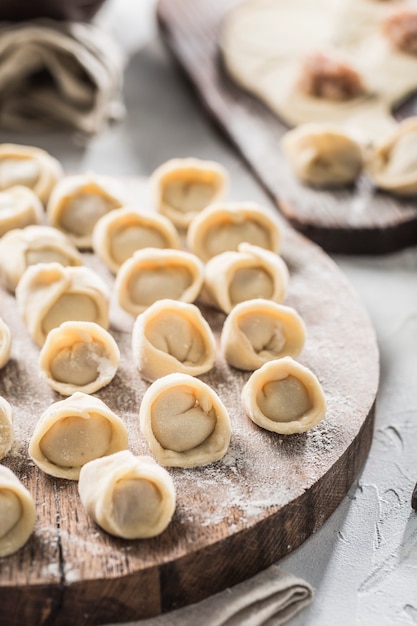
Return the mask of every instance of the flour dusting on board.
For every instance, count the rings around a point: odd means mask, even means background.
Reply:
[[[144,541],[123,541],[107,535],[90,520],[80,504],[76,482],[54,479],[42,473],[28,458],[27,447],[35,425],[40,416],[52,403],[63,398],[51,390],[38,375],[39,349],[31,340],[16,311],[15,301],[10,294],[1,292],[0,314],[13,331],[12,358],[0,374],[0,395],[4,395],[14,409],[16,438],[10,453],[2,462],[16,472],[34,496],[37,508],[37,521],[34,536],[18,556],[13,555],[2,563],[0,581],[16,580],[16,584],[62,583],[88,579],[92,572],[102,572],[101,576],[117,577],[176,558],[246,529],[300,497],[326,473],[351,444],[370,408],[374,398],[375,380],[363,377],[364,367],[374,359],[373,348],[369,349],[367,318],[343,280],[338,294],[334,293],[335,270],[321,253],[286,244],[284,255],[291,272],[290,288],[285,303],[298,309],[307,326],[307,342],[299,361],[312,369],[322,383],[328,404],[327,416],[317,427],[304,434],[284,436],[265,431],[253,424],[244,413],[240,398],[242,389],[251,374],[228,367],[219,352],[214,369],[200,378],[216,391],[228,410],[232,424],[231,447],[223,459],[206,467],[189,469],[168,468],[177,489],[177,508],[171,525],[160,537]],[[136,454],[150,454],[139,427],[139,410],[142,398],[149,384],[143,381],[133,366],[131,346],[131,331],[134,320],[119,309],[113,297],[110,310],[111,332],[120,347],[121,355],[120,367],[111,384],[95,394],[125,421],[129,435],[129,448]],[[206,307],[200,308],[213,329],[218,343],[225,315]],[[84,254],[85,260],[112,288],[114,279],[93,255]],[[347,315],[356,332],[346,335],[344,324]]]

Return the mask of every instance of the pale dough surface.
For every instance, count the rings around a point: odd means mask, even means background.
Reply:
[[[367,167],[368,174],[372,180],[378,187],[403,196],[415,196],[417,192],[417,118],[413,117],[403,121],[389,137],[378,145],[368,160]]]
[[[39,224],[42,220],[43,212],[42,205],[38,197],[29,188],[22,186],[14,186],[4,192],[0,191],[0,237],[14,229],[23,228],[32,224]]]
[[[214,336],[209,325],[198,308],[192,304],[168,299],[163,299],[154,303],[143,313],[137,317],[132,334],[132,351],[135,364],[142,377],[151,382],[165,375],[176,372],[197,376],[209,371],[213,367],[216,357],[216,345]]]
[[[395,124],[390,112],[393,106],[417,88],[417,56],[396,51],[382,32],[380,21],[394,10],[399,3],[373,0],[294,0],[258,0],[244,3],[230,13],[224,24],[221,45],[226,66],[233,79],[246,89],[258,96],[289,125],[297,125],[306,122],[325,122],[344,123],[362,130],[367,138],[377,137]],[[329,52],[357,69],[363,78],[367,90],[363,96],[339,103],[301,95],[295,87],[305,55],[317,51]],[[412,0],[405,5],[415,8],[417,3]]]
[[[281,245],[281,229],[273,214],[263,207],[253,202],[226,202],[222,203],[215,203],[207,207],[192,221],[187,234],[187,247],[205,263],[215,256],[227,251],[237,250],[239,245],[245,242],[278,253]]]
[[[305,432],[318,424],[325,416],[327,409],[326,399],[321,384],[313,372],[308,368],[290,357],[286,356],[266,363],[252,374],[243,388],[241,396],[243,405],[247,414],[254,423],[269,431],[286,435]]]
[[[0,317],[0,368],[4,367],[7,363],[9,359],[10,355],[11,343],[11,333],[9,328],[5,322]]]
[[[180,249],[179,235],[172,223],[162,215],[145,210],[134,209],[126,207],[108,213],[98,220],[94,228],[92,238],[93,249],[96,254],[109,268],[112,272],[117,273],[121,265],[138,250],[148,247],[157,248],[169,248]]]
[[[92,270],[84,266],[76,267],[64,267],[57,263],[39,263],[28,268],[19,282],[16,291],[16,297],[18,309],[34,341],[42,347],[48,333],[63,322],[76,320],[94,322],[105,328],[109,325],[108,313],[109,303],[108,289],[103,280]]]
[[[17,144],[10,144],[4,143],[0,145],[0,191],[6,190],[12,187],[22,185],[32,190],[43,204],[47,203],[50,193],[57,182],[63,175],[63,170],[61,165],[57,159],[53,157],[45,151],[36,147]]]
[[[62,232],[52,227],[41,225],[31,225],[21,229],[14,229],[6,233],[0,240],[0,281],[9,291],[14,292],[20,279],[27,268],[38,263],[56,262],[64,266],[75,266],[82,265],[83,261],[75,246],[71,242]]]
[[[173,373],[162,377],[152,383],[144,394],[140,409],[140,427],[152,453],[161,465],[186,468],[206,465],[222,458],[227,452],[231,436],[231,425],[228,411],[213,388],[199,379],[184,373]]]
[[[35,522],[35,506],[31,495],[18,478],[9,468],[0,465],[0,558],[7,556],[15,552],[24,545],[32,533]]]
[[[176,500],[174,483],[166,470],[158,465],[150,456],[135,456],[127,449],[90,462],[84,465],[80,473],[79,492],[81,500],[88,513],[98,525],[111,534],[129,539],[153,537],[163,532],[170,522],[175,510]]]
[[[97,391],[111,382],[119,365],[120,353],[118,346],[111,334],[94,322],[68,321],[50,331],[40,352],[39,361],[40,374],[50,387],[63,395],[68,396],[78,391],[91,394]]]
[[[4,397],[0,396],[0,460],[4,458],[10,450],[14,439],[14,430],[13,425],[14,417],[12,408]],[[0,536],[1,538],[1,531]]]
[[[304,347],[306,333],[306,329],[302,319],[295,309],[264,299],[253,299],[236,305],[225,320],[221,335],[221,350],[227,362],[238,369],[249,370],[257,369],[269,361],[286,356],[297,357]]]
[[[112,181],[110,182],[108,177],[77,174],[79,175],[68,176],[61,180],[54,188],[47,205],[47,218],[50,225],[63,231],[74,243],[80,249],[91,248],[92,244],[92,233],[97,221],[111,211],[120,208],[124,205],[121,189]]]
[[[282,302],[285,296],[289,280],[289,271],[283,259],[274,252],[244,242],[238,245],[238,250],[229,250],[213,257],[205,264],[204,287],[200,295],[201,301],[217,308],[227,314],[239,303],[257,298],[264,298],[276,302]]]
[[[122,265],[116,276],[115,287],[116,296],[121,308],[136,316],[143,312],[155,302],[164,298],[168,298],[185,302],[192,302],[197,298],[203,283],[203,264],[196,256],[186,251],[173,249],[145,248],[135,252],[132,257],[126,260]]]
[[[213,203],[222,199],[226,196],[229,182],[227,172],[219,163],[190,157],[171,159],[157,168],[151,175],[149,183],[151,199],[151,204],[164,215],[179,229],[187,229],[193,219],[197,215],[206,207]]]
[[[51,476],[73,480],[78,480],[81,467],[89,461],[126,449],[128,444],[128,436],[124,422],[102,401],[98,398],[81,392],[77,392],[64,400],[56,402],[49,406],[39,419],[36,425],[31,438],[28,451],[31,458],[40,469]]]
[[[331,187],[353,183],[360,173],[363,166],[364,156],[364,151],[360,143],[349,133],[334,125],[305,123],[287,132],[282,139],[281,143],[283,151],[297,177],[306,184]]]

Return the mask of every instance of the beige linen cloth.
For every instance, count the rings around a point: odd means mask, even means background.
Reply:
[[[153,618],[129,623],[124,626],[280,626],[289,620],[312,601],[313,593],[312,588],[309,584],[278,567],[273,565],[250,579],[200,602],[164,615]]]
[[[43,19],[25,23],[0,23],[0,128],[21,131],[42,130],[48,128],[69,128],[87,135],[93,135],[103,130],[110,121],[120,118],[124,112],[121,96],[124,65],[123,55],[111,37],[93,24],[64,22]]]

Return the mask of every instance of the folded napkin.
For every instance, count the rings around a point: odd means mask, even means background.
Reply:
[[[124,65],[124,58],[116,43],[105,33],[93,24],[44,20],[22,23],[0,23],[0,127],[13,130],[28,131],[54,127],[66,127],[91,135],[99,132],[112,120],[120,118],[124,112],[121,96]]]
[[[312,589],[309,584],[278,567],[273,565],[252,578],[200,602],[158,617],[129,623],[132,626],[281,626],[311,602],[313,594]]]

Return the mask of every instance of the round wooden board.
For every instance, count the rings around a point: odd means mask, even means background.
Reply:
[[[37,419],[52,401],[60,399],[37,375],[38,348],[32,343],[16,309],[14,297],[0,290],[0,314],[13,331],[12,359],[0,373],[0,393],[14,406],[16,442],[3,463],[14,470],[33,494],[38,511],[35,531],[23,550],[0,561],[0,625],[82,626],[132,620],[150,616],[199,600],[251,576],[294,549],[323,524],[344,497],[367,456],[372,436],[373,412],[379,374],[377,342],[368,316],[339,269],[320,249],[292,231],[284,229],[283,254],[292,275],[285,303],[296,308],[305,320],[308,336],[300,361],[314,371],[322,383],[329,404],[325,420],[308,433],[283,437],[261,430],[246,417],[239,401],[242,387],[249,375],[228,367],[219,354],[214,370],[201,378],[213,386],[229,410],[233,428],[231,448],[223,460],[204,468],[169,470],[176,485],[178,502],[172,523],[161,536],[149,540],[125,541],[109,536],[88,519],[80,503],[76,483],[45,476],[27,457],[27,445]],[[130,342],[133,318],[119,309],[114,299],[111,304],[111,331],[121,347],[121,364],[114,381],[97,395],[125,420],[129,431],[130,449],[137,454],[149,452],[140,434],[138,420],[140,402],[147,385],[133,368]],[[218,338],[225,315],[206,308],[204,312]],[[114,278],[96,258],[86,253],[85,260],[111,285]],[[134,184],[136,205],[143,195],[143,184]]]
[[[281,149],[280,141],[289,128],[258,99],[235,84],[224,69],[221,56],[221,34],[222,22],[229,11],[243,0],[199,0],[197,9],[193,0],[158,0],[158,19],[165,39],[197,91],[205,108],[237,148],[272,198],[281,212],[295,228],[330,252],[349,254],[382,254],[417,245],[417,198],[403,200],[376,190],[365,176],[360,177],[356,185],[339,191],[314,189],[299,182],[290,169]],[[417,114],[417,98],[412,98],[394,113],[398,119]]]

